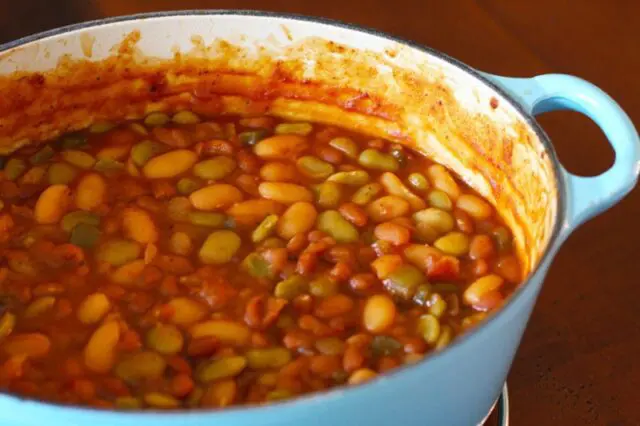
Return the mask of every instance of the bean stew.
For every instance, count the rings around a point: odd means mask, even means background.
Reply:
[[[4,160],[0,180],[0,390],[52,402],[115,409],[164,409],[213,408],[278,401],[337,386],[359,384],[401,365],[415,363],[440,350],[501,305],[524,277],[509,231],[491,205],[438,164],[401,145],[314,123],[290,123],[270,117],[204,119],[187,110],[171,115],[156,111],[140,121],[115,124],[103,122],[45,145],[25,147]]]

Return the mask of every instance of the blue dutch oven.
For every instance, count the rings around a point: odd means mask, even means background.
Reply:
[[[188,51],[195,35],[205,44],[221,39],[249,47],[261,44],[285,63],[289,54],[301,52],[308,64],[319,59],[318,40],[344,45],[355,51],[374,52],[360,58],[377,68],[370,81],[362,80],[345,65],[338,74],[311,76],[317,79],[337,79],[341,84],[374,93],[384,84],[393,104],[402,105],[407,114],[404,124],[411,134],[424,136],[417,146],[459,174],[472,186],[497,204],[509,224],[521,224],[513,231],[528,262],[529,276],[500,311],[441,351],[412,366],[403,367],[360,386],[340,388],[266,406],[232,408],[218,411],[152,412],[122,412],[55,405],[0,393],[0,423],[4,426],[205,426],[228,425],[239,426],[276,425],[280,426],[423,425],[478,425],[490,410],[499,395],[550,264],[559,247],[576,227],[619,201],[635,186],[640,166],[640,145],[636,130],[623,110],[606,93],[580,78],[567,75],[544,75],[531,78],[510,78],[481,73],[438,52],[370,30],[335,22],[298,16],[238,11],[191,11],[130,16],[79,24],[39,34],[0,46],[0,76],[17,71],[42,71],[54,68],[62,56],[96,62],[110,55],[110,49],[134,31],[141,36],[136,48],[143,55],[170,59],[176,46]],[[512,161],[501,165],[502,152],[471,172],[463,154],[464,142],[446,143],[421,128],[421,107],[415,92],[421,90],[419,85],[410,90],[390,86],[395,74],[385,73],[390,69],[399,70],[427,82],[439,77],[459,106],[507,133],[514,129],[529,142],[517,141],[509,147]],[[562,109],[576,110],[588,116],[598,124],[615,150],[615,162],[609,170],[595,177],[578,177],[566,171],[558,161],[548,138],[533,117],[540,113]],[[500,204],[500,196],[516,197],[515,203]],[[304,118],[315,119],[311,106]]]

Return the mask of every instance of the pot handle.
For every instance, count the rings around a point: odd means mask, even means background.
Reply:
[[[584,177],[571,174],[562,167],[562,171],[568,187],[568,201],[565,231],[569,232],[581,224],[611,207],[631,191],[636,184],[640,170],[640,142],[638,134],[629,117],[611,97],[594,85],[582,79],[570,75],[554,74],[541,75],[531,78],[515,78],[484,74],[488,79],[496,84],[522,105],[527,113],[534,115],[556,110],[573,110],[587,115],[601,128],[615,152],[615,161],[612,167],[598,176]]]

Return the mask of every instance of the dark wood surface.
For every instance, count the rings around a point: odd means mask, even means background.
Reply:
[[[419,42],[447,53],[481,70],[512,76],[528,76],[550,72],[575,74],[597,84],[620,103],[637,124],[640,120],[640,2],[629,0],[480,0],[474,1],[386,0],[351,1],[339,0],[310,1],[294,0],[246,1],[148,0],[5,0],[0,15],[0,42],[63,25],[95,18],[157,10],[212,8],[232,8],[282,11],[327,17],[371,27]],[[512,425],[517,426],[550,425],[640,425],[640,226],[640,191],[636,190],[616,207],[580,228],[562,248],[551,269],[510,375]],[[585,175],[598,174],[612,164],[614,155],[594,123],[574,113],[562,112],[541,116],[540,121],[553,140],[562,161],[570,171]]]

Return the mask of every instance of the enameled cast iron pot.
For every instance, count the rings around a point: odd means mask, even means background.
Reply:
[[[267,113],[287,118],[331,123],[410,144],[450,168],[495,205],[511,227],[529,277],[501,310],[445,349],[414,366],[404,367],[361,386],[334,390],[268,406],[209,411],[128,413],[59,406],[0,394],[0,424],[7,426],[139,426],[370,425],[475,425],[486,416],[500,392],[551,260],[564,240],[579,225],[619,201],[635,186],[640,164],[640,142],[630,119],[608,95],[586,81],[567,75],[545,75],[527,79],[500,77],[481,73],[438,52],[370,30],[313,18],[256,12],[220,11],[193,11],[132,16],[85,23],[50,31],[0,46],[0,111],[0,150],[15,142],[54,137],[62,130],[84,127],[97,118],[121,119],[138,117],[162,105],[163,99],[111,110],[87,82],[87,73],[108,84],[114,72],[98,67],[85,74],[69,72],[107,59],[131,68],[164,64],[165,88],[190,87],[207,72],[214,76],[198,87],[217,99],[222,112],[247,114],[250,102],[237,102],[256,93],[241,87],[271,84],[260,100]],[[550,141],[533,118],[537,113],[568,108],[588,115],[600,126],[615,150],[615,164],[607,171],[596,177],[578,177],[567,172],[558,161]],[[86,110],[86,114],[60,114],[47,129],[37,121],[38,103],[54,102],[40,95],[30,110],[10,111],[12,97],[19,97],[5,77],[17,71],[40,72],[55,68],[63,57],[68,79],[56,80],[68,93],[75,87],[88,93],[74,111]],[[1,130],[11,114],[33,114],[9,135]],[[132,83],[118,94],[144,90]]]

